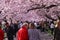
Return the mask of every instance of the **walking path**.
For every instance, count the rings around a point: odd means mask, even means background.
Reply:
[[[53,36],[47,33],[41,32],[40,36],[41,40],[53,40]]]
[[[39,29],[40,35],[41,40],[53,40],[53,36],[47,33],[43,32],[42,33]],[[4,40],[8,40],[6,37]],[[13,39],[16,40],[16,38]]]

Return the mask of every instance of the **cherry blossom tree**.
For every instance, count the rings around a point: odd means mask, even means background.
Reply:
[[[0,19],[3,19],[7,14],[7,20],[11,20],[8,18],[12,18],[12,20],[16,20],[29,21],[41,21],[41,20],[45,21],[49,19],[53,20],[51,19],[55,20],[59,18],[58,16],[60,15],[60,1],[58,0],[1,0],[0,3],[0,11],[1,11],[0,15]]]

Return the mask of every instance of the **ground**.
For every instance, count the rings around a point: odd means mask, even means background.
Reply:
[[[40,36],[41,40],[53,40],[53,35],[50,34],[46,32],[40,32],[40,31],[39,29],[40,34],[41,38]],[[4,40],[8,40],[6,37]],[[17,40],[15,37],[14,40]]]

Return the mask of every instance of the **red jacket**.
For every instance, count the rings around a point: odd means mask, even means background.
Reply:
[[[17,35],[17,39],[20,40],[28,40],[28,30],[24,27],[23,27],[18,31]]]
[[[4,38],[4,34],[3,30],[0,29],[0,40],[3,40]]]

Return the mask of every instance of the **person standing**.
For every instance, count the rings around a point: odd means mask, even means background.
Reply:
[[[50,26],[51,32],[52,36],[53,35],[54,29],[54,23],[52,21]]]
[[[17,40],[28,40],[29,39],[28,36],[28,23],[23,23],[22,27],[18,30],[17,35]]]
[[[38,30],[36,29],[35,28],[35,27],[34,23],[30,23],[29,26],[28,32],[29,38],[29,40],[40,40],[40,35]]]
[[[7,34],[8,40],[13,40],[13,28],[8,24],[10,23],[6,23],[6,27],[5,30]]]
[[[41,21],[41,28],[42,26],[41,32],[45,32],[44,21]]]
[[[14,34],[16,38],[16,34],[18,30],[18,23],[14,23]]]
[[[20,21],[18,23],[18,29],[20,29],[23,23],[24,22]]]
[[[60,20],[59,18],[58,25],[55,30],[55,36],[56,34],[55,38],[56,40],[60,40],[60,36],[59,38],[60,34]]]
[[[0,40],[3,40],[4,38],[4,31],[2,29],[0,24]]]

